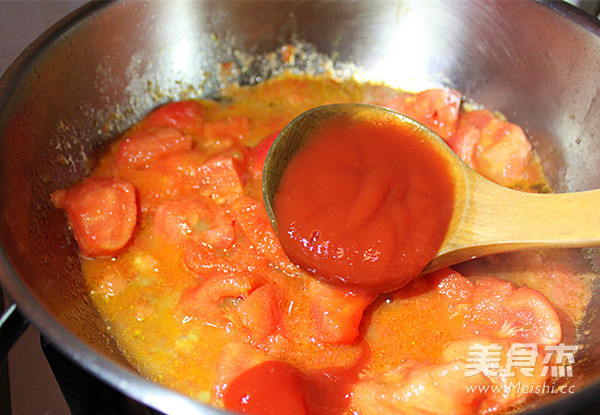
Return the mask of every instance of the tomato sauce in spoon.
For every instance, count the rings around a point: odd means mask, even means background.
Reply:
[[[355,119],[344,114],[324,120],[312,133],[309,139],[290,161],[281,178],[273,202],[273,209],[277,223],[278,236],[286,253],[293,262],[329,282],[340,283],[373,292],[387,292],[401,287],[417,276],[434,256],[442,243],[452,217],[454,201],[454,181],[446,159],[415,125],[384,120]]]

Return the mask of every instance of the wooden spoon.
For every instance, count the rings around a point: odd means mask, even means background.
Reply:
[[[399,123],[409,123],[422,129],[423,137],[431,141],[447,160],[453,174],[455,186],[455,197],[453,215],[444,240],[436,255],[420,274],[429,272],[482,256],[525,249],[555,247],[584,247],[600,245],[600,190],[557,194],[540,194],[517,191],[495,184],[470,168],[451,150],[443,140],[432,131],[400,113],[381,107],[364,104],[333,104],[315,108],[299,116],[284,128],[270,149],[263,169],[263,196],[268,215],[276,230],[277,225],[272,206],[273,199],[281,177],[289,161],[311,135],[312,131],[322,122],[333,116],[342,115],[391,119]]]

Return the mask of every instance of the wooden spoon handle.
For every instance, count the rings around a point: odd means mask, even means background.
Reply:
[[[462,217],[455,219],[438,254],[423,272],[428,272],[481,256],[530,248],[557,247],[582,247],[600,245],[600,190],[571,193],[553,194],[539,194],[516,191],[502,187],[479,177],[471,181]]]

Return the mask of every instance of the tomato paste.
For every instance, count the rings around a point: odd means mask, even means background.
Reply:
[[[320,278],[378,292],[392,291],[403,286],[416,276],[434,256],[443,240],[452,216],[454,193],[454,183],[446,159],[424,135],[421,130],[410,124],[401,124],[393,121],[352,119],[345,115],[328,119],[314,131],[308,141],[291,160],[283,175],[274,198],[274,210],[279,240],[291,260]]]

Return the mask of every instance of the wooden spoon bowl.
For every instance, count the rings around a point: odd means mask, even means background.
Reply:
[[[422,274],[486,255],[525,249],[555,247],[583,247],[600,245],[600,190],[558,194],[537,194],[512,190],[496,184],[477,173],[462,161],[438,135],[409,117],[387,108],[364,104],[333,104],[315,108],[300,115],[284,128],[270,149],[263,169],[263,196],[268,215],[276,230],[277,224],[272,205],[281,177],[287,165],[294,155],[304,144],[316,127],[331,117],[343,115],[375,120],[380,119],[393,120],[398,123],[408,123],[419,129],[422,137],[430,141],[447,161],[454,179],[454,207],[451,221],[443,242],[434,258],[423,270]]]

